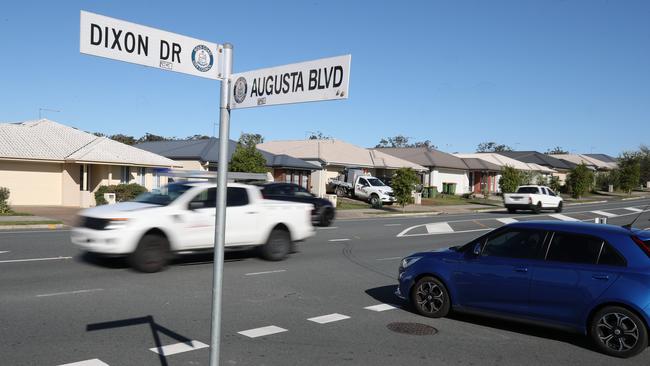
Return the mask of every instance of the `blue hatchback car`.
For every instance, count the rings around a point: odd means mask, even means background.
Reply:
[[[417,312],[428,317],[443,317],[451,310],[478,313],[569,329],[589,335],[600,350],[609,355],[625,358],[636,355],[648,347],[648,326],[650,322],[650,232],[609,225],[570,222],[530,221],[506,225],[476,239],[465,245],[439,251],[416,253],[403,259],[399,268],[399,286],[395,294],[404,299],[408,299]]]

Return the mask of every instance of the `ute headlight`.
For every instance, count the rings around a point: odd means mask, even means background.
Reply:
[[[405,269],[416,262],[422,258],[423,257],[407,257],[401,260],[401,266],[404,270]]]
[[[111,218],[105,228],[106,230],[119,229],[125,227],[127,224],[129,219],[125,218]]]

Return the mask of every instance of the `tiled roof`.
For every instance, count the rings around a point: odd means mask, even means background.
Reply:
[[[45,119],[15,123],[0,123],[0,158],[11,159],[42,160],[68,162],[114,164],[163,167],[171,167],[179,165],[170,159],[103,137],[99,137],[83,131]]]
[[[574,168],[575,164],[552,157],[552,156],[535,151],[505,151],[503,152],[498,152],[498,154],[517,160],[527,163],[532,163],[556,169],[568,170]]]
[[[426,167],[434,167],[467,170],[468,168],[462,159],[453,155],[437,150],[424,147],[417,147],[413,148],[378,148],[377,150],[381,151]]]

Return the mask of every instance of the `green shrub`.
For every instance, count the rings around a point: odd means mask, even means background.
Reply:
[[[391,186],[395,195],[395,198],[398,204],[404,209],[405,205],[413,202],[412,192],[415,186],[418,182],[418,177],[417,173],[413,170],[409,168],[399,168],[396,172],[392,179]]]
[[[580,198],[586,193],[590,191],[594,180],[593,178],[593,174],[584,164],[580,164],[571,170],[568,175],[567,180],[567,185],[571,194],[573,198]]]
[[[500,189],[502,193],[511,193],[515,192],[518,186],[522,185],[523,178],[523,174],[518,170],[513,167],[506,165],[503,170],[501,178],[499,182]]]
[[[106,186],[101,186],[95,193],[95,200],[97,205],[103,205],[108,203],[104,198],[104,193],[115,193],[116,197],[116,202],[123,202],[127,201],[132,200],[139,195],[148,191],[145,187],[135,183],[129,184],[122,184]]]
[[[12,212],[12,211],[7,202],[9,198],[10,194],[10,190],[9,189],[4,187],[0,187],[0,214],[6,214]]]

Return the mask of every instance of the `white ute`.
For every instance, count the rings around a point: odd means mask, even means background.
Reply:
[[[507,193],[503,195],[504,205],[511,214],[519,210],[531,210],[537,213],[544,209],[551,209],[558,213],[562,211],[563,205],[563,199],[561,197],[548,187],[535,185],[518,186],[516,193]]]
[[[78,226],[71,231],[71,242],[87,252],[115,256],[127,256],[132,267],[141,272],[155,272],[163,269],[174,252],[213,250],[215,220],[216,184],[206,182],[180,182],[168,185],[157,191],[141,195],[133,201],[95,207],[81,211]],[[265,200],[257,186],[232,183],[227,188],[226,226],[225,247],[259,246],[261,257],[272,261],[283,260],[294,249],[294,243],[315,235],[311,221],[312,204]]]

